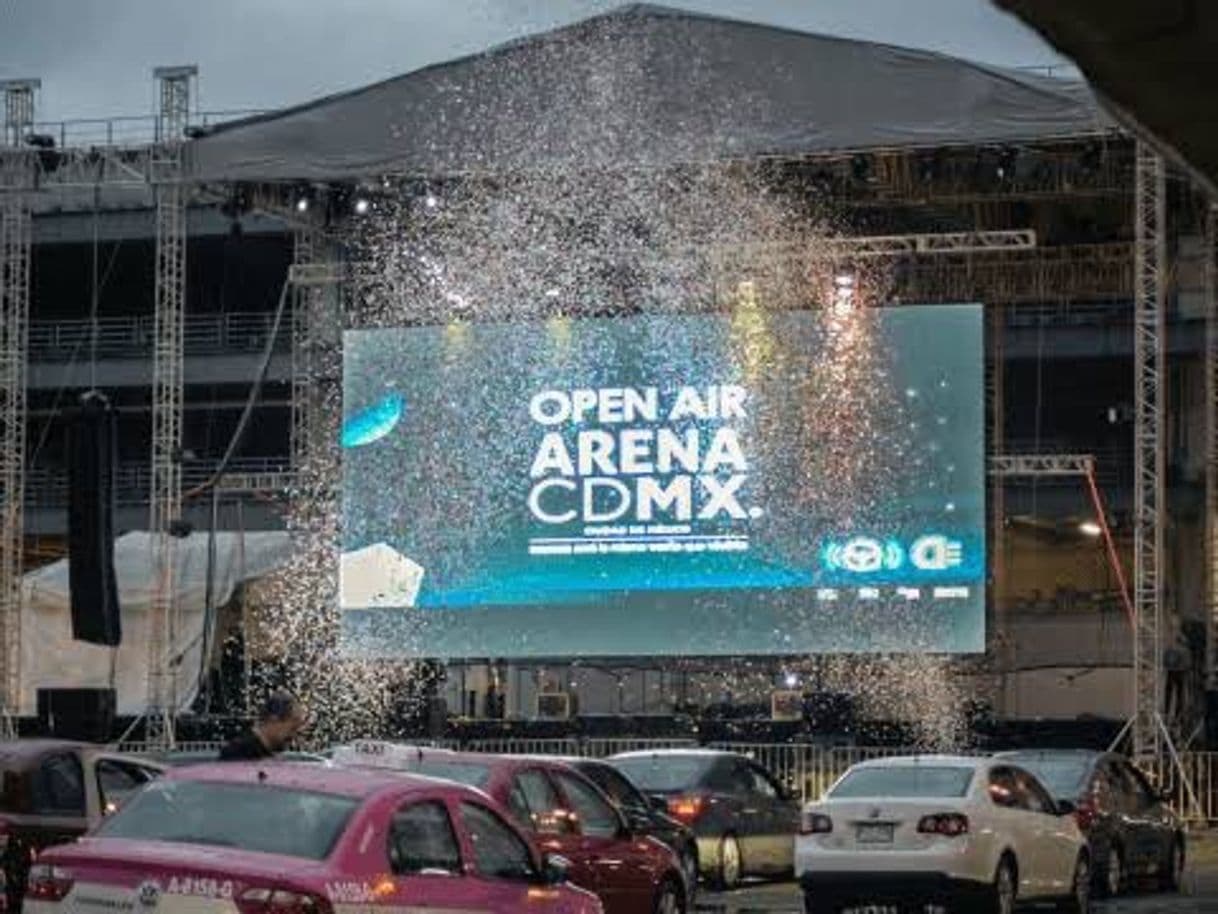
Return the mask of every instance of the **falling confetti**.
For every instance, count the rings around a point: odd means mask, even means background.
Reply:
[[[343,241],[358,267],[343,318],[346,328],[440,326],[453,372],[470,322],[543,321],[560,338],[566,321],[583,317],[719,311],[730,314],[736,359],[746,376],[785,371],[784,341],[769,330],[769,313],[794,308],[819,308],[826,357],[801,381],[804,407],[793,452],[769,458],[799,461],[802,509],[846,522],[869,515],[891,490],[895,476],[912,465],[900,390],[885,395],[886,359],[871,305],[886,301],[891,279],[877,262],[849,263],[833,243],[846,229],[831,204],[794,170],[764,161],[702,163],[724,151],[690,148],[686,167],[654,168],[635,160],[619,141],[622,125],[648,115],[620,91],[621,77],[595,53],[619,41],[610,25],[592,41],[546,41],[537,52],[548,56],[551,71],[583,73],[568,83],[595,96],[574,108],[595,114],[555,124],[561,104],[535,110],[486,111],[486,125],[498,148],[510,148],[521,167],[513,173],[384,178],[366,191],[367,211],[347,224]],[[297,689],[312,711],[314,740],[330,742],[383,733],[393,717],[424,693],[417,685],[434,671],[422,663],[377,660],[344,654],[339,637],[338,567],[342,540],[341,355],[333,344],[314,352],[318,422],[307,462],[298,469],[288,526],[296,547],[289,565],[260,588],[262,653],[279,659],[264,683]],[[817,664],[824,687],[856,695],[865,714],[908,721],[926,745],[951,746],[963,738],[962,695],[951,662],[925,654],[897,657],[828,658]],[[395,484],[426,486],[428,496],[398,523],[442,530],[444,518],[459,518],[462,524],[498,524],[501,519],[433,484],[480,434],[477,416],[465,427],[436,430],[424,443],[423,477]],[[767,693],[773,686],[773,660],[723,661],[718,684],[725,696]],[[389,396],[350,437],[368,442],[390,431],[400,406]],[[582,152],[580,169],[532,168],[556,137]],[[499,57],[480,62],[487,85],[493,83],[514,58]],[[756,441],[766,440],[765,423],[790,422],[790,417],[761,415]],[[510,482],[490,473],[479,481],[488,494]],[[527,364],[524,351],[499,353],[504,366]],[[427,112],[408,112],[399,129],[414,130]],[[791,657],[790,669],[811,668],[812,658]],[[690,46],[689,67],[705,66],[696,47]],[[917,625],[894,614],[893,626],[908,624],[915,642]],[[453,563],[470,544],[452,542]],[[635,65],[648,65],[645,41]]]

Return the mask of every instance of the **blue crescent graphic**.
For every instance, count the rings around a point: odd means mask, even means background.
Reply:
[[[405,412],[405,399],[400,394],[391,393],[344,420],[340,439],[342,448],[352,448],[367,445],[380,440],[393,431]]]

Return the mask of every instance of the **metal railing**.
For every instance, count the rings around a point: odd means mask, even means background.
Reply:
[[[873,759],[917,753],[922,750],[893,747],[838,747],[793,743],[759,743],[726,741],[707,743],[706,747],[748,755],[772,772],[802,803],[817,799],[852,765]],[[700,747],[696,740],[679,738],[665,739],[622,737],[586,738],[547,738],[505,737],[490,739],[457,740],[453,739],[411,741],[420,745],[510,755],[542,755],[599,758],[622,752],[656,749]],[[1173,762],[1165,758],[1147,766],[1147,773],[1165,792],[1173,806],[1190,825],[1205,826],[1218,822],[1218,752],[1184,752],[1180,757],[1183,777]],[[220,742],[194,742],[177,747],[185,751],[219,751]],[[124,743],[121,750],[139,754],[146,750],[142,742]],[[980,750],[962,750],[965,755],[984,755]]]
[[[153,322],[152,315],[99,318],[94,344],[91,322],[87,320],[31,321],[29,328],[29,356],[32,361],[66,361],[73,357],[88,358],[95,347],[100,357],[144,357],[151,351]],[[232,312],[224,314],[190,315],[185,320],[184,343],[188,355],[202,355],[260,351],[273,320],[271,312]],[[1121,304],[1066,303],[1008,305],[1005,314],[1008,326],[1100,326],[1129,320],[1131,312]],[[277,349],[286,350],[290,342],[286,333],[276,340]]]
[[[148,145],[157,141],[157,114],[101,118],[86,118],[35,122],[26,134],[53,137],[58,148],[128,147]],[[234,109],[193,113],[190,119],[190,126],[208,128],[223,122],[262,113],[265,109]]]
[[[27,470],[25,486],[26,504],[32,507],[52,507],[66,505],[68,498],[69,484],[66,471],[59,468],[34,467]],[[146,504],[151,485],[151,468],[149,462],[120,464],[116,470],[116,501],[121,506]],[[289,457],[238,458],[231,461],[227,471],[227,475],[272,476],[286,477],[290,470]],[[185,461],[182,470],[182,485],[185,492],[206,482],[211,478],[219,464],[219,459]]]
[[[94,349],[101,358],[129,357],[144,358],[151,352],[153,334],[153,315],[103,318],[98,320],[95,333],[89,320],[33,321],[29,328],[29,360],[51,362],[90,358]],[[184,327],[185,352],[192,355],[254,353],[261,351],[273,323],[273,314],[269,312],[237,312],[222,314],[187,316]],[[287,333],[281,333],[276,341],[276,349],[285,350],[291,345]]]

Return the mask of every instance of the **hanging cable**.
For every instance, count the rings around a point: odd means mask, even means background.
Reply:
[[[201,688],[206,676],[211,644],[211,631],[215,621],[215,596],[216,534],[219,511],[219,483],[240,444],[253,412],[268,373],[289,295],[290,281],[285,278],[280,294],[273,320],[265,343],[261,362],[242,413],[224,454],[212,475],[203,483],[183,495],[184,500],[210,490],[211,495],[205,582],[204,613],[199,668],[196,680],[196,690]],[[184,652],[175,658],[179,665],[184,658]]]

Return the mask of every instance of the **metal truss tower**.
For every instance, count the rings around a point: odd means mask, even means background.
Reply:
[[[160,91],[158,130],[150,171],[156,197],[155,224],[156,241],[150,509],[149,529],[154,543],[154,595],[150,610],[146,739],[151,748],[166,748],[174,745],[174,716],[177,708],[175,651],[177,642],[176,557],[175,541],[181,516],[181,442],[183,385],[186,243],[186,193],[182,179],[182,140],[189,111],[190,83],[197,71],[193,66],[155,69]]]
[[[308,463],[311,450],[311,430],[316,428],[316,400],[313,381],[315,372],[312,330],[316,322],[317,300],[320,294],[318,287],[313,285],[293,284],[293,298],[291,347],[292,387],[291,465],[293,472],[300,474]],[[298,269],[316,263],[316,231],[309,227],[300,227],[295,231],[293,267]]]
[[[33,123],[35,80],[11,80],[0,84],[4,97],[4,132],[0,152],[0,663],[0,735],[8,739],[15,735],[13,721],[20,711],[21,587],[24,541],[24,493],[26,434],[26,370],[32,242],[32,224],[28,196],[34,185],[34,156],[21,147],[26,132]]]
[[[1166,504],[1163,430],[1166,412],[1166,320],[1164,294],[1166,255],[1166,180],[1164,159],[1140,140],[1136,150],[1135,189],[1135,265],[1134,312],[1135,414],[1134,547],[1133,590],[1135,614],[1134,647],[1134,707],[1132,734],[1135,756],[1142,758],[1157,758],[1165,747],[1166,732],[1163,722],[1163,559]]]
[[[1207,690],[1218,690],[1218,201],[1211,201],[1206,214],[1204,241],[1204,287],[1206,315],[1205,323],[1206,331],[1204,364],[1205,386],[1206,482],[1206,571],[1208,637],[1207,642]]]
[[[1009,712],[1009,680],[1014,654],[1010,640],[1005,598],[1005,481],[999,474],[992,474],[990,480],[990,540],[988,547],[990,558],[990,629],[987,638],[992,663],[994,704],[997,711],[1004,714]],[[987,454],[1003,454],[1005,450],[1005,310],[1001,302],[990,302],[985,311],[987,343],[986,385],[988,429]]]

